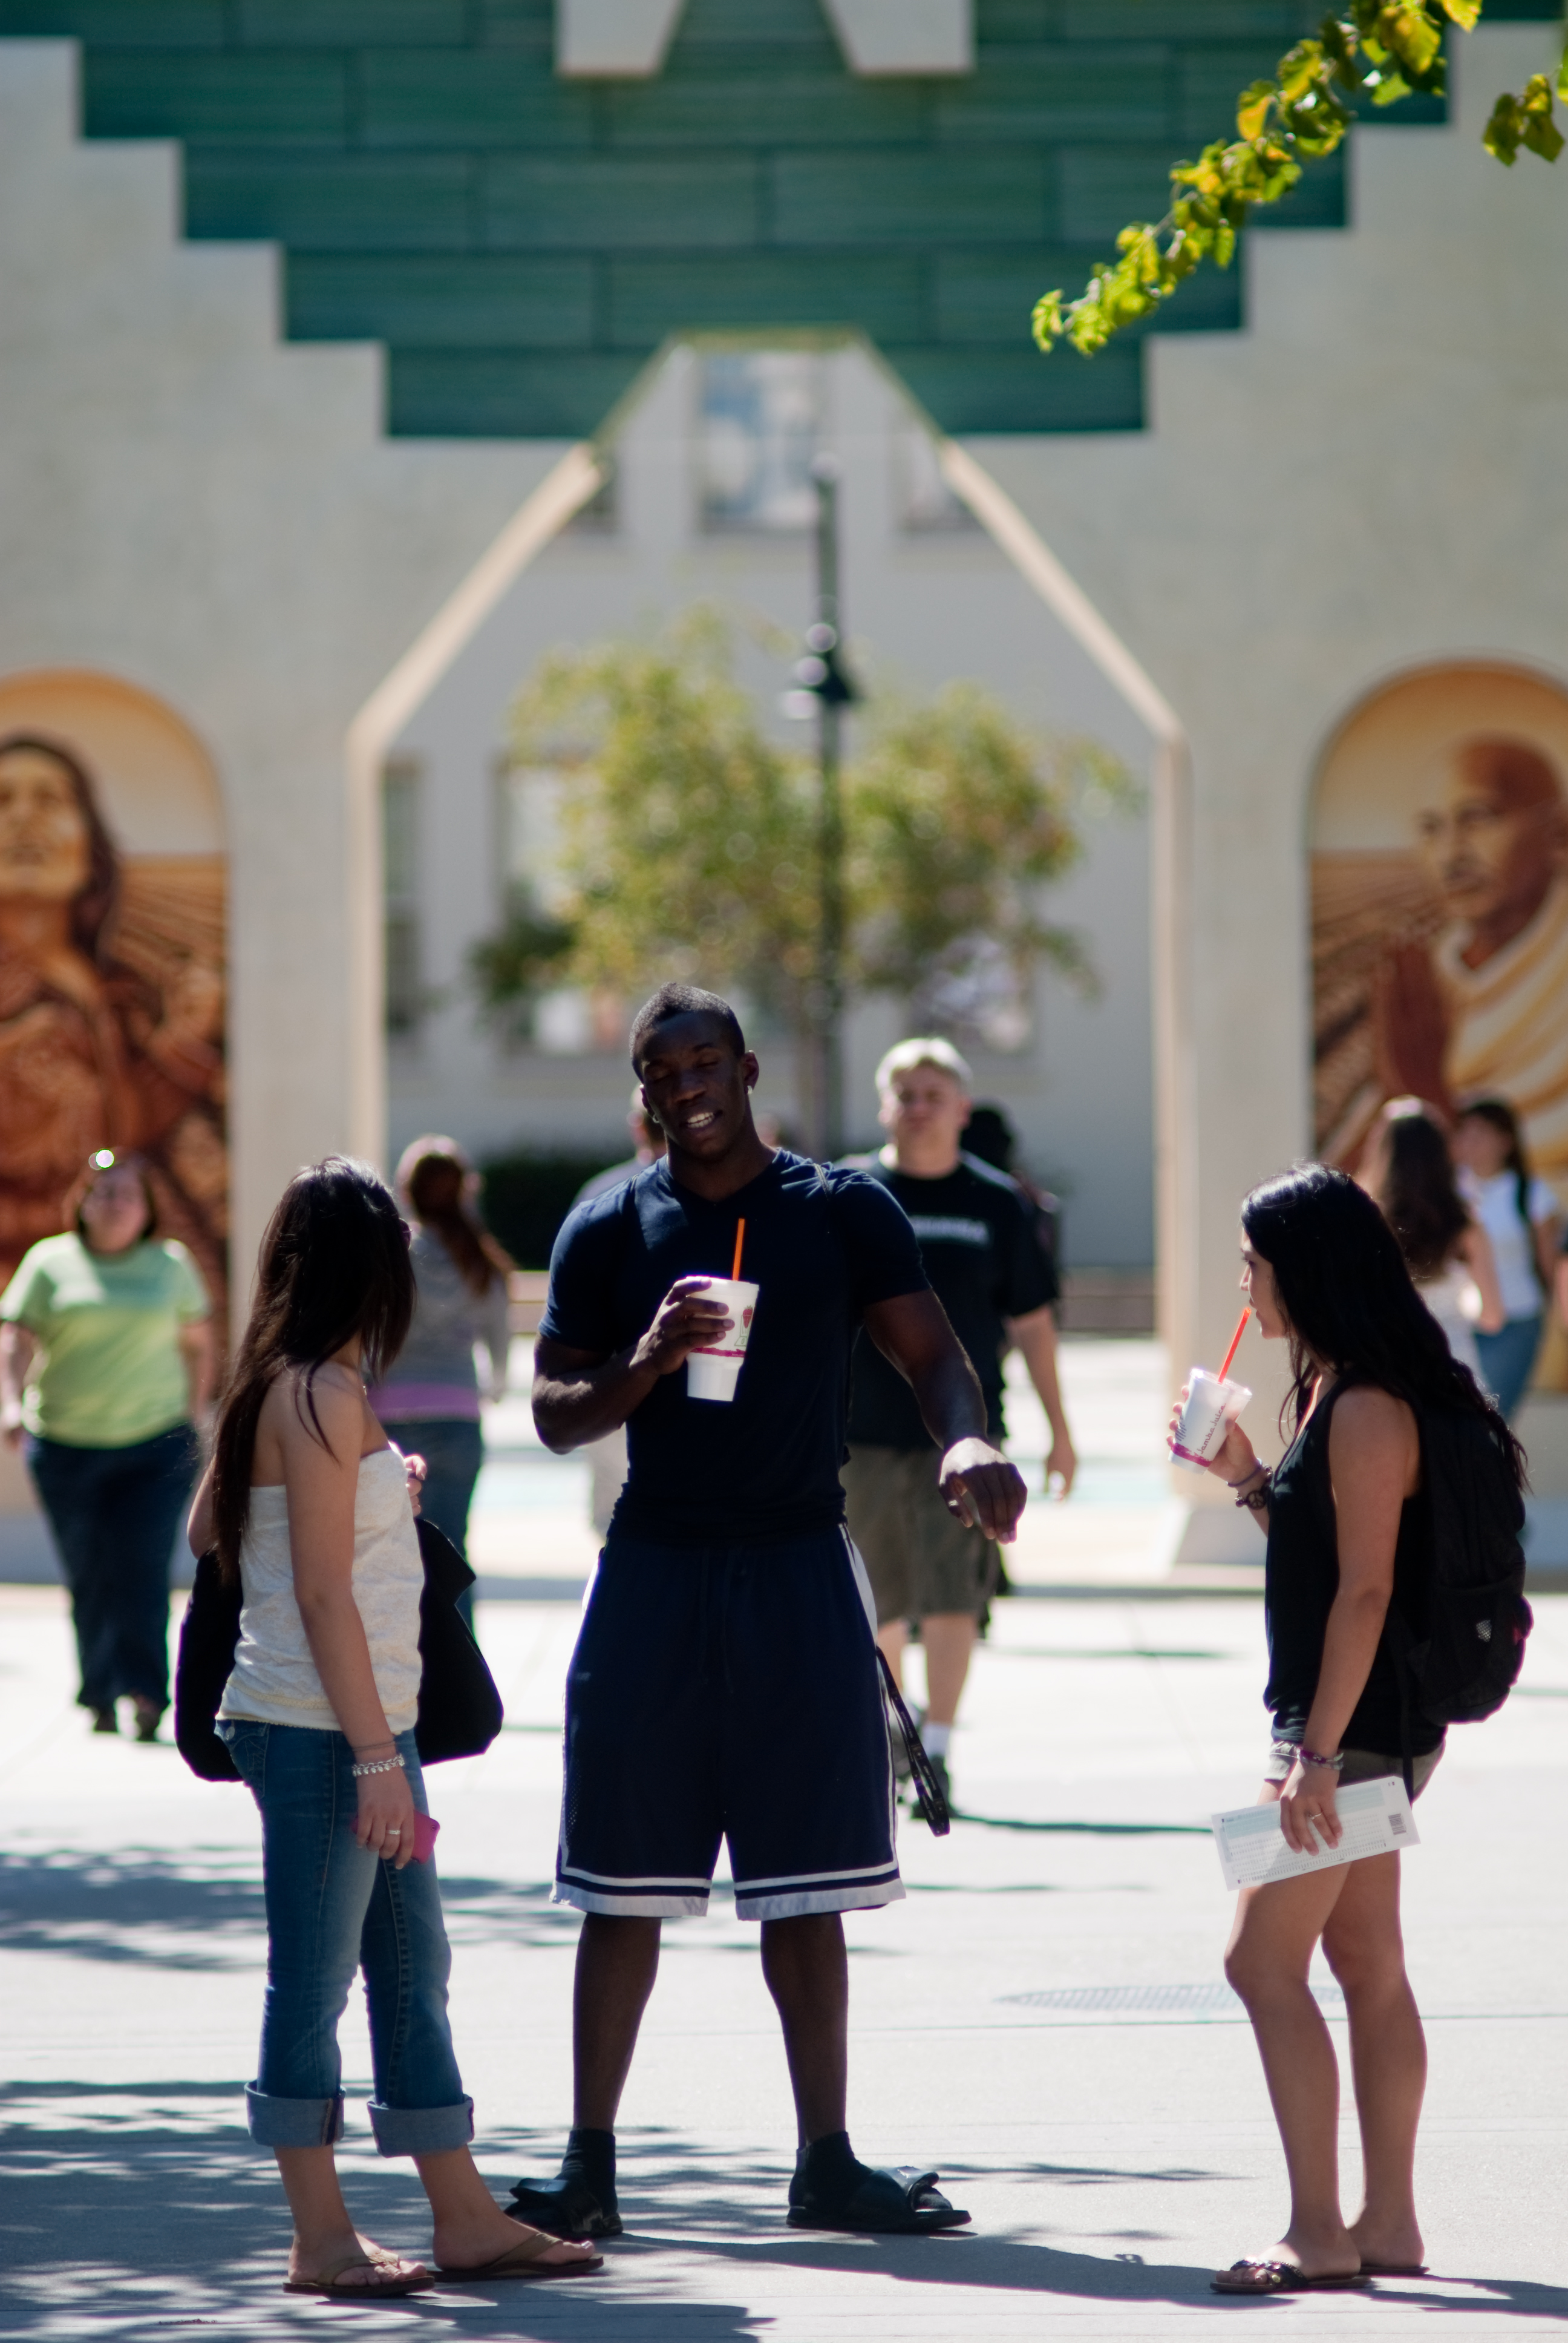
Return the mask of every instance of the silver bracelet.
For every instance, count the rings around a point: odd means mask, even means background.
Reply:
[[[366,1763],[355,1762],[350,1769],[355,1778],[381,1775],[394,1770],[405,1770],[405,1759],[400,1754],[390,1757]]]

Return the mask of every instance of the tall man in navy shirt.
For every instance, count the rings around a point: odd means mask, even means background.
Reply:
[[[574,2003],[575,2120],[559,2178],[514,2189],[518,2217],[568,2237],[618,2234],[613,2125],[658,1966],[661,1917],[705,1913],[720,1839],[728,1838],[738,1916],[760,1920],[763,1974],[780,2016],[799,2130],[788,2218],[798,2227],[921,2232],[968,2219],[936,2191],[934,2172],[874,2172],[854,2158],[846,2127],[848,1973],[840,1914],[900,1898],[888,1741],[865,1574],[844,1530],[841,1486],[849,1350],[861,1325],[908,1380],[940,1454],[938,1477],[948,1503],[996,1539],[1010,1540],[1025,1500],[1022,1479],[990,1441],[980,1386],[925,1277],[909,1219],[877,1182],[766,1147],[753,1126],[750,1096],[759,1071],[729,1006],[713,994],[666,985],[638,1015],[630,1054],[669,1152],[623,1187],[573,1211],[558,1240],[536,1358],[534,1419],[548,1447],[563,1453],[626,1423],[630,1472],[609,1528],[568,1675],[565,1785],[555,1900],[583,1910]],[[742,1273],[760,1289],[734,1403],[690,1399],[683,1369],[692,1350],[715,1344],[731,1322],[701,1281],[730,1275],[739,1220],[746,1222]]]

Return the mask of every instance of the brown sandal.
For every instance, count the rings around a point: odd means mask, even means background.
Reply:
[[[501,2279],[546,2279],[573,2278],[592,2273],[603,2268],[604,2256],[598,2253],[560,2263],[545,2263],[541,2257],[565,2242],[549,2234],[518,2223],[520,2234],[518,2243],[486,2264],[467,2268],[437,2264],[438,2275],[445,2280],[469,2281]]]
[[[384,2254],[373,2258],[357,2251],[331,2261],[316,2277],[286,2279],[283,2290],[330,2298],[374,2301],[401,2298],[433,2287],[436,2279],[422,2264],[405,2276],[394,2275],[393,2264],[403,2258]],[[375,2279],[349,2286],[339,2282],[348,2270],[364,2268],[377,2274]]]

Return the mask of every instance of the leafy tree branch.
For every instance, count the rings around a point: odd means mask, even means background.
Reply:
[[[515,765],[562,777],[548,916],[528,897],[471,957],[474,986],[489,1017],[515,1028],[542,989],[561,984],[624,998],[673,975],[740,991],[800,1038],[811,1030],[819,930],[819,783],[813,759],[769,742],[729,670],[728,637],[712,614],[697,611],[657,642],[613,642],[549,659],[518,697],[512,714]],[[1081,857],[1083,821],[1136,800],[1136,788],[1115,759],[1088,741],[1035,738],[975,685],[953,684],[927,707],[896,706],[888,694],[866,722],[866,749],[842,773],[848,983],[851,994],[894,993],[950,1030],[997,1036],[1021,1019],[1032,969],[1046,961],[1091,991],[1094,976],[1079,940],[1044,918],[1040,895]]]
[[[1482,16],[1483,0],[1348,0],[1282,57],[1272,76],[1254,82],[1238,99],[1235,139],[1211,142],[1196,162],[1177,164],[1171,173],[1172,202],[1161,221],[1129,224],[1117,237],[1118,258],[1098,266],[1082,295],[1069,303],[1060,288],[1045,294],[1033,310],[1033,337],[1045,353],[1065,337],[1083,356],[1095,355],[1119,332],[1153,314],[1205,260],[1225,268],[1233,257],[1240,231],[1255,206],[1279,202],[1299,182],[1307,163],[1336,152],[1354,122],[1358,100],[1386,107],[1417,92],[1440,96],[1445,88],[1444,35],[1448,24],[1471,31]],[[1535,74],[1519,95],[1499,96],[1483,137],[1487,152],[1511,168],[1521,147],[1552,163],[1565,143],[1554,118],[1553,95],[1568,100],[1567,49],[1555,78]]]

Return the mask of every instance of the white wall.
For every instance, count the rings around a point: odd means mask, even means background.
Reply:
[[[516,584],[402,734],[397,749],[422,766],[427,980],[445,1001],[417,1045],[394,1050],[390,1083],[393,1145],[427,1128],[451,1129],[475,1148],[602,1143],[619,1151],[629,1071],[620,1055],[574,1060],[499,1051],[478,1028],[463,977],[468,948],[497,919],[493,779],[511,697],[547,649],[650,628],[699,599],[719,604],[734,620],[743,676],[771,728],[800,746],[810,735],[775,715],[791,653],[758,642],[772,627],[796,644],[813,614],[813,552],[809,538],[702,534],[697,524],[697,359],[679,350],[653,374],[618,436],[618,527],[566,533]],[[923,699],[957,676],[979,679],[1030,724],[1098,738],[1140,769],[1148,741],[1113,691],[981,530],[910,532],[899,525],[893,435],[905,408],[877,367],[857,349],[827,360],[825,437],[841,458],[842,589],[852,660],[862,679]],[[1020,1056],[983,1056],[979,1089],[1009,1107],[1034,1163],[1070,1187],[1069,1246],[1074,1259],[1142,1264],[1152,1257],[1147,821],[1137,817],[1094,824],[1088,865],[1054,896],[1052,915],[1085,930],[1105,982],[1101,998],[1085,1004],[1055,978],[1042,980],[1036,1042]],[[877,1002],[854,1017],[849,1039],[849,1126],[862,1139],[872,1131],[871,1067],[900,1026],[895,1005]],[[764,1101],[793,1112],[793,1071],[784,1044],[764,1046]]]

